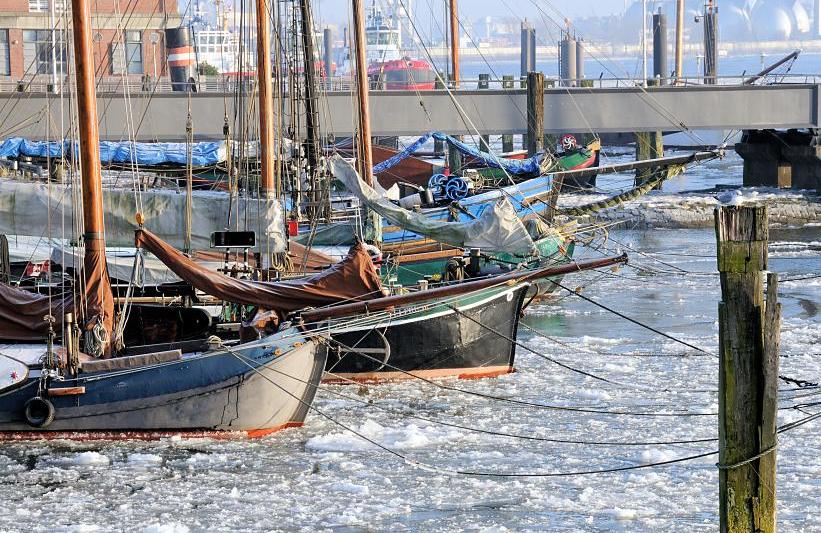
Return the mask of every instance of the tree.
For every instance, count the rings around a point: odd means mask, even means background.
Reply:
[[[219,75],[218,69],[214,66],[204,61],[199,63],[198,67],[198,71],[200,75],[210,76],[214,76]]]

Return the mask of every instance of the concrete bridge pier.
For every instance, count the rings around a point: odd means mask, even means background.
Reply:
[[[764,186],[799,189],[821,189],[821,137],[817,130],[800,131],[796,130],[779,131],[773,130],[745,130],[741,142],[736,144],[735,149],[744,161],[743,186]]]
[[[782,155],[792,164],[792,187],[796,189],[815,189],[821,193],[821,146],[816,145],[812,146],[790,146],[782,148]]]

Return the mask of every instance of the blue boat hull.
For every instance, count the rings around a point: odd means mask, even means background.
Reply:
[[[20,436],[14,433],[44,434],[56,432],[190,432],[200,431],[261,433],[300,424],[304,421],[322,376],[325,360],[325,348],[291,331],[289,336],[276,335],[229,349],[223,348],[187,356],[175,361],[116,371],[84,373],[75,378],[58,381],[51,380],[48,386],[53,393],[45,396],[55,407],[54,420],[45,429],[30,427],[24,415],[25,405],[38,391],[39,371],[33,368],[27,381],[0,394],[0,438]],[[83,390],[79,394],[59,395],[59,389]]]

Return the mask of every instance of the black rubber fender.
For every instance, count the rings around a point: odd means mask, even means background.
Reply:
[[[27,423],[31,426],[37,428],[44,428],[48,426],[53,422],[55,415],[55,406],[47,399],[37,396],[28,400],[25,405],[24,413]]]

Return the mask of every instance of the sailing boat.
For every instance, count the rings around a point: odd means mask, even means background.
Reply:
[[[125,357],[113,357],[114,305],[106,264],[95,89],[94,85],[89,0],[72,0],[79,119],[85,253],[80,296],[57,300],[6,286],[0,287],[0,329],[3,340],[46,340],[40,344],[6,344],[0,348],[0,438],[149,438],[181,434],[205,434],[258,436],[303,422],[313,399],[325,362],[325,353],[316,337],[292,326],[249,343],[233,345],[216,339],[193,346],[156,345],[133,348]],[[286,295],[292,298],[313,293],[297,285]],[[62,333],[62,346],[55,346],[55,322]]]
[[[138,245],[153,254],[181,278],[198,290],[221,299],[257,308],[257,314],[248,324],[261,331],[271,326],[288,324],[289,328],[297,327],[304,335],[317,334],[327,335],[328,359],[324,381],[341,383],[452,376],[467,378],[496,376],[513,371],[518,323],[528,290],[539,281],[571,273],[616,265],[628,261],[625,255],[584,262],[572,262],[563,266],[524,270],[457,283],[444,283],[411,287],[399,294],[383,296],[391,288],[382,286],[377,270],[361,243],[354,247],[345,262],[301,283],[306,292],[320,293],[348,291],[348,299],[311,307],[305,297],[294,300],[292,311],[269,313],[271,303],[296,281],[271,283],[237,279],[213,271],[185,256],[151,232],[143,230],[138,232]],[[360,279],[371,281],[360,287],[351,282]],[[327,274],[341,268],[339,276]]]

